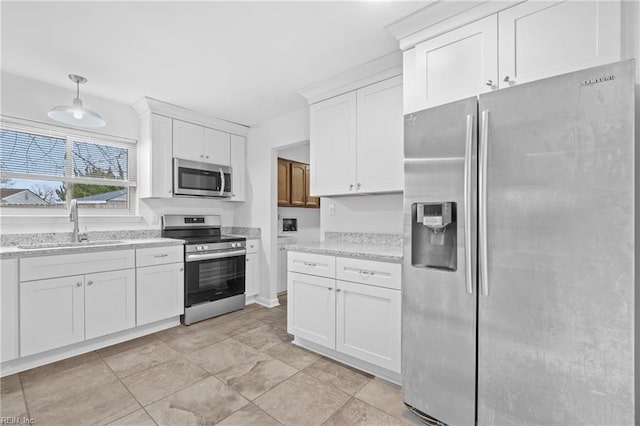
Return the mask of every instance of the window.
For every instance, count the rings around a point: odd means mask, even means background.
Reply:
[[[118,209],[131,210],[135,193],[136,159],[135,141],[78,131],[73,133],[67,129],[3,117],[0,126],[0,207],[19,208],[66,209],[72,199],[76,198],[79,208],[98,209]]]

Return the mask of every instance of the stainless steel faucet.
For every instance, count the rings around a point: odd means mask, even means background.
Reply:
[[[70,203],[70,211],[69,218],[70,216],[70,221],[74,223],[72,238],[72,242],[78,242],[87,241],[88,237],[86,233],[79,233],[79,219],[77,203],[77,199],[72,199]]]

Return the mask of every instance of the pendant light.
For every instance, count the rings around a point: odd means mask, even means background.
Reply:
[[[62,105],[54,107],[51,111],[48,112],[48,116],[54,120],[67,124],[84,127],[103,127],[106,123],[98,113],[84,108],[83,104],[79,96],[79,85],[87,82],[87,79],[79,75],[69,74],[69,79],[77,85],[77,95],[73,100],[73,104],[69,106]]]

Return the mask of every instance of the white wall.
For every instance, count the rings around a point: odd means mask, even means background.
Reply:
[[[277,304],[277,232],[277,205],[276,201],[277,181],[277,158],[278,150],[290,145],[304,143],[309,140],[309,112],[308,107],[300,110],[268,121],[250,129],[247,140],[247,167],[248,173],[247,202],[236,209],[235,226],[261,227],[261,237],[262,249],[260,267],[260,290],[259,301],[266,304]]]
[[[403,234],[403,196],[400,192],[392,194],[366,195],[331,197],[321,197],[321,230],[322,236],[326,232],[353,232],[376,233],[388,233]],[[332,204],[336,214],[331,214]]]
[[[311,163],[310,162],[310,143],[304,144],[281,150],[278,151],[278,157],[307,164]]]
[[[291,236],[295,238],[297,242],[320,241],[320,209],[314,208],[279,207],[278,207],[278,234],[281,235]],[[282,232],[282,226],[283,218],[296,218],[298,221],[298,232]]]

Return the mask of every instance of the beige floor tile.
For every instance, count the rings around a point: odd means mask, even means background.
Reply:
[[[223,323],[222,322],[216,325],[216,329],[220,332],[232,337],[265,326],[264,322],[251,318],[245,317],[239,317]]]
[[[325,358],[321,358],[302,371],[349,394],[353,395],[368,383],[373,377],[368,374],[347,366],[341,363]]]
[[[185,358],[179,357],[122,379],[122,381],[140,403],[144,406],[156,401],[201,380],[208,376],[208,373]]]
[[[3,417],[23,417],[27,415],[27,410],[20,380],[18,374],[14,374],[0,379],[0,388],[1,392],[0,401],[0,415]]]
[[[287,329],[287,320],[286,315],[285,317],[277,320],[271,321],[268,323],[271,325],[282,329],[286,331]]]
[[[263,351],[269,348],[285,342],[289,342],[292,340],[292,336],[286,333],[286,331],[279,328],[268,325],[264,326],[233,337],[237,340],[259,351]]]
[[[96,352],[92,351],[87,353],[76,356],[49,364],[19,373],[23,380],[32,381],[36,381],[43,378],[48,378],[55,374],[68,369],[75,368],[85,364],[99,360],[100,358]]]
[[[237,364],[259,353],[259,352],[252,348],[231,338],[215,344],[186,355],[191,361],[213,374]]]
[[[185,353],[189,353],[202,348],[222,341],[229,337],[214,326],[189,328],[195,326],[180,326],[158,333],[157,336],[173,349]]]
[[[21,373],[23,388],[29,412],[33,415],[33,409],[48,406],[54,403],[62,401],[77,395],[89,394],[97,388],[101,388],[118,380],[115,375],[99,357],[97,360],[82,364],[46,375],[41,372],[35,374]]]
[[[104,424],[119,418],[140,408],[140,406],[120,382],[116,382],[105,386],[100,386],[89,391],[74,395],[50,405],[30,410],[31,416],[38,426],[47,424],[56,425],[95,424]]]
[[[151,335],[144,336],[131,340],[114,345],[103,348],[96,351],[100,357],[104,358],[123,352],[127,351],[147,345],[151,343],[158,342],[159,338],[154,334],[149,334]]]
[[[144,409],[140,409],[109,424],[109,426],[155,426],[156,424],[153,420],[147,413]]]
[[[247,314],[247,317],[262,321],[270,324],[273,322],[281,320],[286,318],[286,311],[275,308],[269,308],[257,310]]]
[[[302,372],[295,375],[253,401],[256,405],[280,422],[286,425],[317,425],[326,421],[350,399],[349,395]]]
[[[352,398],[347,404],[336,412],[324,425],[329,426],[356,425],[406,425],[401,420],[390,415],[376,408],[357,399]]]
[[[280,360],[289,365],[299,370],[303,369],[320,359],[320,356],[305,349],[299,347],[289,342],[287,342],[268,348],[264,352],[273,357]]]
[[[218,373],[216,376],[226,384],[246,398],[252,400],[256,398],[299,371],[288,365],[265,354],[261,353],[256,356],[250,358],[228,369]]]
[[[371,405],[396,417],[401,418],[408,411],[403,401],[401,387],[377,378],[374,378],[355,394],[355,397]]]
[[[134,347],[128,350],[103,358],[104,362],[115,372],[118,377],[122,378],[162,363],[178,356],[183,356],[183,354],[171,348],[165,343],[158,339],[142,346]]]
[[[234,426],[277,426],[281,424],[255,405],[250,404],[237,411],[220,422],[219,425]]]
[[[147,410],[154,420],[160,425],[207,425],[216,423],[249,403],[247,400],[214,377],[209,377],[201,381],[148,406]]]

